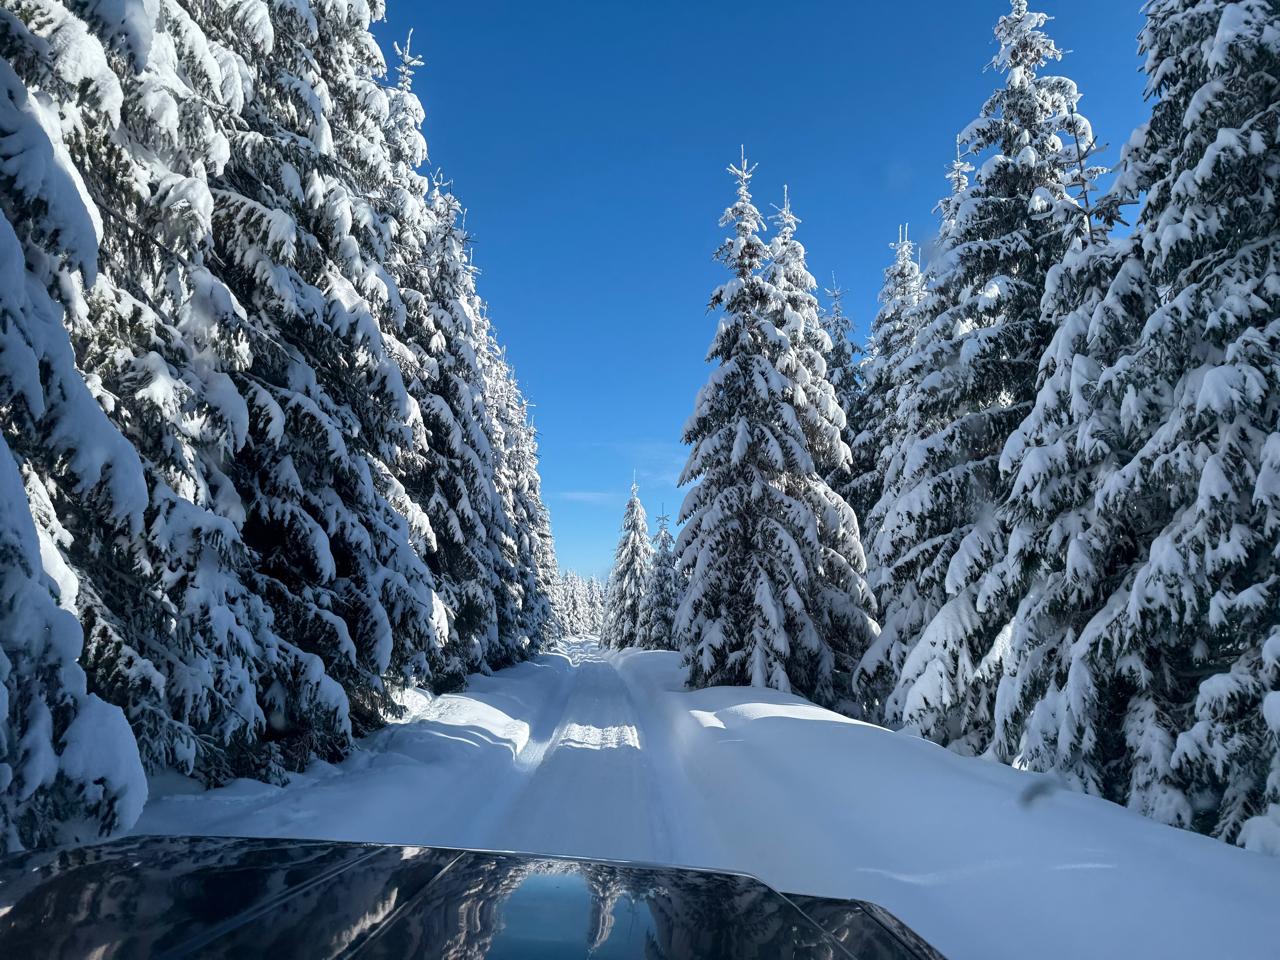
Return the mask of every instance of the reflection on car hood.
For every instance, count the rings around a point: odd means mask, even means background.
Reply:
[[[26,854],[0,861],[0,957],[214,957],[509,958],[523,960],[589,956],[605,960],[679,958],[822,958],[828,960],[942,960],[936,952],[885,911],[864,902],[781,895],[749,876],[698,870],[435,848],[286,840],[143,837],[75,849]]]

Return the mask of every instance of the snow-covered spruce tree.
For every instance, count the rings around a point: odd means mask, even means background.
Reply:
[[[491,438],[496,510],[490,526],[490,547],[497,581],[495,599],[497,634],[486,660],[489,667],[509,664],[534,654],[547,635],[551,615],[549,591],[557,569],[550,536],[549,517],[541,497],[537,466],[536,434],[530,421],[528,405],[486,318],[481,314],[483,349],[479,360],[484,385],[482,414]]]
[[[549,516],[541,497],[536,438],[528,403],[519,390],[514,373],[502,354],[492,345],[495,355],[493,370],[497,378],[491,390],[492,401],[495,406],[503,445],[497,473],[497,487],[514,547],[514,580],[519,604],[514,636],[504,645],[500,661],[491,660],[491,666],[504,665],[529,656],[536,652],[547,638],[551,619],[550,588],[556,574],[556,563],[551,538]]]
[[[760,273],[769,251],[759,235],[764,223],[750,196],[751,167],[744,160],[728,169],[737,181],[737,198],[720,222],[735,229],[716,254],[733,275],[713,293],[709,307],[724,311],[707,358],[719,363],[699,395],[683,438],[693,447],[680,484],[693,484],[680,513],[684,525],[677,547],[690,584],[676,616],[675,635],[687,661],[691,685],[746,684],[796,691],[824,704],[837,700],[833,677],[837,656],[828,639],[833,625],[865,616],[865,598],[848,585],[849,557],[831,563],[831,544],[857,535],[850,511],[817,473],[811,439],[839,441],[837,422],[811,410],[805,386],[814,373],[802,356],[806,319],[798,310],[817,310],[799,296],[807,291],[796,244],[777,251],[771,275],[786,283],[782,290]]]
[[[902,367],[912,350],[919,307],[924,297],[924,280],[905,227],[899,227],[898,242],[889,245],[894,252],[894,261],[884,272],[884,283],[879,296],[881,308],[872,322],[865,358],[860,367],[861,387],[844,408],[850,423],[845,435],[853,434],[850,440],[854,469],[840,490],[859,517],[867,542],[873,542],[876,530],[869,517],[884,492],[884,478],[891,459],[902,443],[902,427],[899,416],[900,400],[909,384],[903,380]]]
[[[924,279],[920,302],[903,320],[913,331],[887,361],[899,388],[892,399],[894,443],[879,451],[888,458],[884,461],[880,500],[872,506],[866,522],[870,547],[869,582],[880,603],[881,632],[855,668],[854,695],[862,716],[888,724],[887,702],[899,679],[908,651],[943,602],[934,591],[922,588],[922,582],[937,579],[936,570],[922,578],[937,555],[939,542],[928,542],[913,550],[911,538],[890,536],[882,528],[885,517],[912,487],[913,478],[906,468],[922,434],[930,431],[933,425],[908,403],[916,387],[940,361],[940,350],[949,337],[944,301],[933,288],[932,281],[939,262],[935,259]],[[957,143],[957,155],[945,174],[951,190],[934,208],[942,215],[936,246],[943,249],[952,232],[974,168],[962,157]],[[855,449],[865,456],[867,447],[859,443]]]
[[[595,576],[587,581],[588,613],[588,631],[598,635],[602,633],[605,613],[607,588],[606,583]]]
[[[577,635],[598,635],[600,624],[595,611],[593,588],[596,582],[593,578],[583,578],[575,574],[576,578],[574,600],[577,616],[573,633]]]
[[[1137,559],[1134,530],[1099,526],[1094,500],[1103,478],[1125,461],[1129,453],[1117,412],[1097,407],[1099,372],[1139,336],[1145,319],[1156,307],[1155,291],[1139,260],[1133,258],[1134,238],[1101,240],[1068,253],[1061,265],[1050,270],[1042,310],[1057,330],[1040,364],[1040,389],[1032,410],[1005,445],[1000,468],[1012,478],[1011,492],[1000,512],[1008,527],[1007,553],[991,574],[1018,604],[1011,623],[997,697],[990,750],[994,757],[1032,770],[1056,772],[1077,789],[1114,798],[1123,795],[1124,773],[1113,761],[1124,754],[1124,699],[1117,681],[1122,652],[1109,642],[1083,642],[1091,621],[1117,583],[1117,574]]]
[[[411,545],[431,566],[447,621],[446,640],[433,659],[431,686],[445,690],[460,684],[465,673],[483,663],[487,637],[496,633],[493,612],[492,566],[488,558],[486,520],[495,503],[487,437],[482,437],[482,455],[469,443],[480,423],[468,413],[460,422],[453,401],[469,403],[480,379],[472,364],[473,379],[457,393],[460,380],[451,361],[457,354],[474,357],[474,349],[462,345],[463,335],[452,324],[454,307],[464,316],[471,302],[454,286],[459,271],[466,271],[461,245],[454,249],[452,212],[441,219],[425,198],[427,180],[414,171],[425,159],[425,141],[418,135],[398,137],[398,179],[402,182],[398,234],[391,265],[405,309],[403,328],[387,337],[418,415],[410,418],[413,440],[401,447],[393,469],[402,488],[392,501],[409,522]],[[422,110],[408,88],[407,69],[402,66],[402,80],[391,100],[405,105],[392,113],[403,117]]]
[[[1117,349],[1137,338],[1144,320],[1155,308],[1155,291],[1143,267],[1132,258],[1134,238],[1108,238],[1124,200],[1114,195],[1101,212],[1090,208],[1088,192],[1093,176],[1088,163],[1097,149],[1087,129],[1076,130],[1077,178],[1084,218],[1076,224],[1077,235],[1062,262],[1049,270],[1041,310],[1044,325],[1055,332],[1038,366],[1038,392],[1031,410],[1005,444],[999,467],[1012,486],[1000,513],[1007,530],[1006,553],[989,574],[992,587],[1016,605],[1007,636],[988,752],[995,758],[1033,770],[1054,771],[1078,789],[1114,796],[1107,784],[1123,723],[1113,704],[1099,712],[1106,675],[1115,672],[1115,650],[1098,646],[1090,649],[1076,642],[1106,592],[1106,569],[1132,562],[1135,537],[1116,530],[1105,536],[1097,524],[1092,501],[1104,475],[1124,458],[1117,422],[1098,417],[1093,403],[1100,366],[1115,358]]]
[[[414,485],[448,473],[439,450],[468,459],[439,411],[451,412],[440,372],[451,356],[495,351],[487,334],[445,342],[439,313],[480,309],[469,287],[442,282],[450,255],[470,281],[466,254],[454,255],[455,217],[424,201],[422,111],[410,88],[412,53],[396,90],[381,87],[382,60],[367,27],[379,10],[357,5],[308,11],[250,5],[190,8],[165,0],[138,15],[89,4],[75,9],[17,0],[0,13],[0,51],[26,87],[87,211],[85,231],[60,224],[44,237],[15,213],[14,228],[61,302],[80,369],[41,359],[48,410],[77,408],[78,428],[45,412],[46,439],[29,444],[15,427],[4,436],[22,467],[46,570],[84,627],[88,689],[124,707],[148,768],[177,767],[213,783],[243,773],[272,779],[315,755],[337,756],[350,744],[352,705],[359,732],[392,710],[389,683],[452,683],[485,660],[460,648],[457,612],[434,589],[440,552],[426,503],[445,515],[471,513],[463,484]],[[517,499],[536,532],[527,549],[539,584],[555,569],[535,473],[518,470]],[[86,291],[73,269],[54,269],[72,235],[101,241],[73,264],[94,280]],[[527,603],[510,618],[512,636],[543,621],[546,601]],[[481,465],[481,514],[499,502],[492,466]],[[517,458],[536,467],[532,429],[514,432]],[[490,562],[477,582],[491,612],[496,575]],[[468,385],[482,395],[486,387],[477,371]],[[465,412],[466,426],[493,421]]]
[[[828,358],[834,346],[822,323],[819,303],[813,292],[818,287],[807,267],[805,249],[795,236],[800,221],[790,206],[789,190],[784,184],[784,203],[771,218],[778,229],[769,246],[768,258],[763,274],[776,296],[771,308],[780,314],[779,328],[786,333],[801,363],[801,373],[793,379],[804,395],[804,403],[797,404],[818,472],[824,479],[849,468],[850,455],[842,436],[846,418],[827,374]]]
[[[138,533],[147,499],[142,467],[135,453],[106,418],[77,370],[65,324],[85,311],[84,289],[95,281],[100,225],[64,142],[56,103],[46,92],[30,91],[11,65],[22,42],[38,51],[41,43],[7,15],[0,15],[5,55],[0,58],[0,596],[0,852],[58,843],[83,842],[132,824],[146,799],[146,786],[134,739],[121,712],[87,691],[85,675],[77,662],[84,636],[70,609],[76,603],[77,574],[56,559],[67,536],[49,507],[50,491],[61,491],[103,519],[104,528]],[[88,98],[111,97],[115,90],[105,69],[95,81],[88,74],[101,64],[85,58],[82,93]],[[76,22],[67,16],[62,22],[74,35]]]
[[[865,580],[866,564],[857,515],[826,478],[849,472],[853,459],[845,441],[846,419],[835,390],[827,375],[827,358],[834,347],[821,322],[818,302],[813,292],[818,285],[807,269],[805,249],[794,237],[800,221],[791,209],[788,189],[784,186],[784,204],[772,218],[777,227],[763,276],[774,293],[769,309],[779,330],[783,331],[797,351],[801,366],[793,379],[795,390],[791,403],[799,418],[819,482],[804,487],[804,497],[817,523],[819,566],[811,570],[819,596],[821,615],[813,618],[835,659],[834,668],[840,673],[842,692],[849,689],[852,671],[878,631],[868,614],[876,606]]]
[[[82,648],[82,631],[72,612],[60,607],[42,565],[41,540],[30,513],[19,467],[7,445],[0,439],[0,853],[62,843],[84,843],[134,824],[148,795],[145,776],[134,736],[121,710],[86,691],[85,674],[75,659]],[[8,222],[0,228],[0,252],[13,253]],[[20,278],[0,275],[6,281]]]
[[[448,675],[456,680],[460,670],[476,669],[499,644],[499,631],[495,597],[499,587],[490,537],[499,507],[495,485],[492,416],[487,404],[480,358],[485,348],[481,304],[477,295],[458,200],[438,183],[430,195],[423,297],[428,316],[408,339],[411,350],[426,352],[422,374],[413,381],[429,432],[429,467],[407,480],[422,488],[420,498],[436,536],[431,558],[445,600],[452,613],[458,660],[448,665]]]
[[[558,578],[553,596],[553,610],[561,637],[572,637],[581,635],[583,618],[582,609],[582,578],[573,571],[562,571]]]
[[[1132,417],[1136,456],[1101,488],[1100,511],[1108,522],[1152,505],[1162,523],[1124,595],[1126,614],[1118,641],[1122,649],[1176,649],[1177,687],[1200,680],[1169,763],[1194,810],[1192,826],[1274,853],[1280,851],[1280,504],[1280,165],[1280,8],[1263,0],[1190,4],[1160,0],[1147,7],[1148,23],[1141,36],[1150,92],[1158,97],[1150,124],[1132,142],[1120,175],[1126,192],[1147,194],[1137,228],[1149,272],[1165,304],[1149,317],[1128,363],[1118,364],[1109,392],[1127,414],[1136,395],[1141,410]],[[1159,793],[1163,755],[1151,756],[1155,737],[1142,728],[1152,710],[1129,710],[1125,734],[1133,762],[1129,805],[1169,817]]]
[[[386,132],[392,105],[377,79],[384,65],[368,31],[371,8],[358,4],[312,12],[280,8],[268,22],[218,22],[222,40],[242,63],[242,81],[252,96],[243,126],[231,131],[231,159],[214,184],[214,233],[221,274],[249,315],[253,362],[241,377],[251,412],[248,440],[236,463],[235,481],[248,510],[242,535],[255,552],[255,583],[276,611],[276,626],[283,639],[320,660],[280,680],[279,737],[296,763],[307,753],[333,754],[346,748],[345,722],[327,724],[303,715],[312,698],[300,685],[322,668],[345,688],[355,731],[368,730],[393,708],[388,684],[428,678],[448,630],[431,571],[412,542],[413,531],[393,502],[403,494],[392,467],[413,436],[415,409],[388,337],[405,324],[405,304],[387,266],[403,193],[396,182]]]
[[[836,401],[845,416],[845,425],[841,432],[842,439],[851,450],[851,458],[848,463],[834,468],[825,478],[830,486],[843,494],[851,477],[858,468],[853,446],[856,433],[856,421],[851,414],[860,408],[864,381],[861,368],[860,349],[851,339],[852,323],[843,310],[844,291],[835,283],[833,277],[833,288],[824,291],[831,305],[820,312],[819,320],[830,342],[830,347],[826,355],[827,377],[834,391]],[[860,524],[863,518],[859,512]]]
[[[526,600],[527,581],[521,570],[520,532],[516,529],[518,474],[509,452],[514,442],[511,433],[518,423],[510,407],[519,402],[510,370],[495,339],[488,319],[481,306],[475,317],[479,349],[477,361],[482,383],[474,412],[489,442],[494,502],[487,547],[494,572],[493,589],[494,631],[486,651],[486,662],[514,662],[528,646],[521,634],[521,619]]]
[[[564,636],[580,636],[586,631],[585,600],[585,584],[582,577],[572,570],[562,574],[558,596],[558,613]]]
[[[652,556],[640,607],[637,631],[637,645],[647,649],[675,650],[673,628],[675,613],[683,595],[684,579],[679,569],[678,557],[675,551],[675,541],[669,529],[669,516],[664,514],[657,517],[658,529],[652,540]]]
[[[582,577],[573,571],[563,571],[560,575],[554,601],[555,612],[562,636],[567,637],[582,636],[586,631],[586,613],[585,602],[586,584]]]
[[[1264,849],[1278,850],[1276,820],[1263,812],[1280,797],[1276,716],[1277,622],[1276,486],[1280,315],[1276,265],[1280,244],[1280,221],[1275,204],[1280,108],[1280,10],[1265,2],[1154,2],[1141,38],[1154,114],[1127,144],[1107,206],[1145,197],[1132,238],[1101,249],[1093,257],[1114,294],[1091,314],[1087,337],[1078,338],[1076,443],[1097,464],[1094,499],[1080,518],[1063,573],[1050,569],[1078,598],[1082,621],[1058,695],[1053,686],[1034,708],[1022,749],[1028,765],[1065,770],[1088,788],[1165,822],[1187,825]]]
[[[422,541],[451,620],[443,668],[435,669],[432,683],[438,687],[456,684],[463,669],[493,669],[529,655],[554,631],[550,596],[557,576],[547,511],[541,497],[536,438],[527,403],[498,345],[477,292],[460,203],[441,177],[432,185],[420,225],[419,198],[425,180],[414,172],[426,156],[420,132],[421,107],[410,91],[413,71],[421,62],[405,44],[397,89],[389,93],[392,118],[404,118],[387,135],[404,159],[396,166],[402,188],[395,195],[395,221],[401,225],[397,276],[409,319],[402,341],[395,348],[410,392],[420,409],[427,438],[414,444],[417,455],[401,465],[400,477],[432,535],[430,544]]]
[[[613,648],[624,648],[638,645],[640,616],[652,555],[645,510],[638,496],[638,486],[633,482],[625,512],[615,556],[606,591],[604,619],[601,636],[602,643]]]
[[[885,512],[880,534],[893,561],[910,554],[919,557],[913,602],[939,609],[911,647],[886,710],[888,720],[964,752],[982,752],[990,741],[994,697],[1007,644],[1010,598],[983,576],[1005,551],[1005,534],[996,508],[1006,498],[1008,482],[998,468],[1004,443],[1033,405],[1038,362],[1052,335],[1039,312],[1048,270],[1061,260],[1084,218],[1070,188],[1080,177],[1074,134],[1088,131],[1087,122],[1075,109],[1080,93],[1069,78],[1039,75],[1041,67],[1062,55],[1042,29],[1048,17],[1028,11],[1024,0],[1016,0],[995,27],[1000,49],[992,63],[1006,78],[958,140],[984,161],[963,194],[939,253],[933,280],[939,313],[916,341],[928,360],[914,366],[922,375],[906,401],[915,439],[905,458],[896,501]]]
[[[1108,644],[1087,645],[1077,642],[1115,582],[1115,572],[1134,562],[1137,538],[1130,532],[1099,527],[1093,501],[1104,477],[1128,456],[1118,419],[1094,406],[1100,370],[1139,336],[1146,317],[1157,308],[1156,292],[1142,263],[1134,257],[1135,238],[1107,238],[1124,204],[1134,200],[1115,192],[1099,210],[1089,205],[1090,160],[1097,146],[1083,128],[1075,135],[1084,221],[1062,263],[1049,270],[1041,310],[1046,327],[1055,331],[1038,370],[1039,391],[1029,413],[1004,446],[1000,469],[1013,483],[1001,513],[1008,531],[1006,555],[989,574],[997,589],[1016,601],[997,694],[989,753],[998,759],[1037,771],[1053,771],[1079,790],[1115,797],[1124,775],[1111,759],[1123,753],[1123,705],[1115,698],[1118,651]]]
[[[92,34],[80,37],[75,54],[63,46],[68,37],[40,7],[19,3],[16,10],[63,55],[44,61],[53,67],[34,81],[60,94],[68,119],[82,106],[68,66],[103,59],[121,88],[119,109],[76,118],[70,149],[103,222],[100,273],[87,298],[86,314],[71,329],[79,363],[112,418],[142,456],[150,498],[143,537],[101,538],[77,503],[54,496],[50,503],[69,534],[63,558],[82,578],[75,608],[87,631],[84,659],[92,688],[125,707],[149,770],[173,766],[214,783],[235,775],[279,776],[275,749],[260,743],[270,707],[258,701],[274,681],[267,667],[282,669],[296,658],[274,635],[272,613],[247,585],[248,553],[238,533],[244,510],[225,468],[245,441],[249,406],[230,375],[247,367],[250,351],[243,310],[209,268],[212,200],[207,180],[221,172],[230,148],[224,130],[243,102],[224,81],[231,67],[227,52],[178,4],[160,3],[153,21],[87,8],[84,17]],[[339,699],[328,710],[346,710]]]

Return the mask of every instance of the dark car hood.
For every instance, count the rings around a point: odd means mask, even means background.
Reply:
[[[0,861],[0,957],[244,957],[479,958],[533,960],[570,957],[623,958],[823,958],[827,960],[940,960],[939,955],[885,911],[864,902],[780,895],[750,876],[709,871],[452,849],[290,840],[142,836],[83,848],[26,854]]]

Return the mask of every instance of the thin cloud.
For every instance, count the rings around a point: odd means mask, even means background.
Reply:
[[[606,441],[585,441],[584,446],[608,449],[630,464],[636,471],[636,478],[641,486],[678,486],[679,477],[688,459],[690,449],[677,441],[655,440],[610,440]]]
[[[560,492],[553,494],[558,499],[572,502],[596,505],[607,505],[615,503],[621,499],[617,492],[586,490],[572,490]]]

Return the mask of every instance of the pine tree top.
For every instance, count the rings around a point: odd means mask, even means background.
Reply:
[[[764,219],[754,204],[749,185],[757,165],[748,163],[744,148],[739,165],[730,164],[727,170],[737,180],[737,197],[734,203],[726,209],[720,220],[720,226],[734,226],[734,237],[726,240],[716,252],[716,258],[732,270],[739,281],[745,281],[760,267],[766,256],[766,247],[758,236],[765,228]]]
[[[894,262],[884,270],[884,283],[878,297],[880,303],[884,304],[886,310],[899,309],[916,305],[923,293],[923,277],[916,255],[916,245],[909,238],[908,225],[899,226],[898,240],[889,244],[890,249],[894,251]]]

